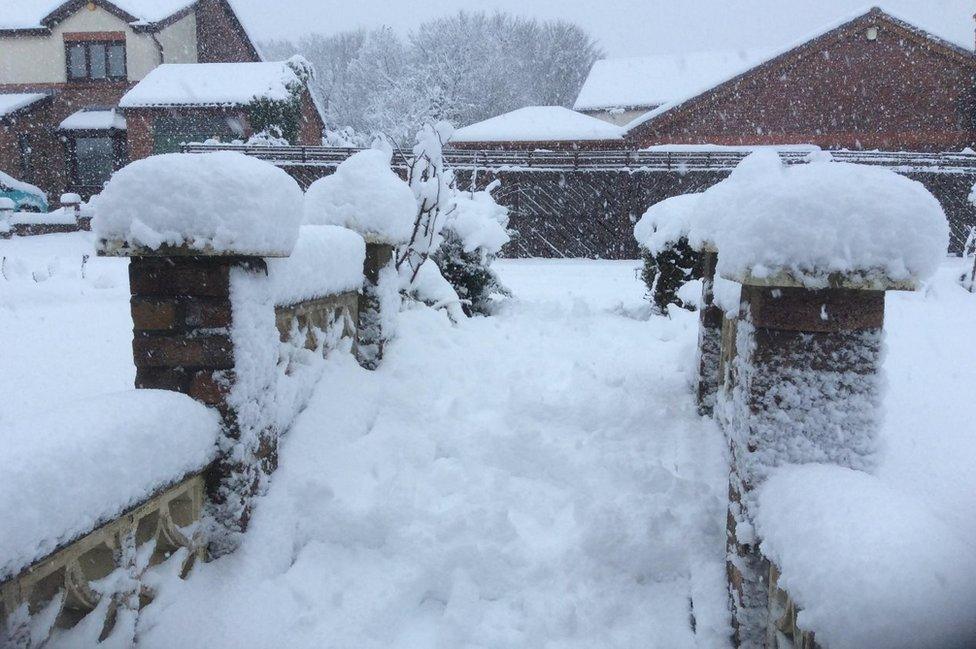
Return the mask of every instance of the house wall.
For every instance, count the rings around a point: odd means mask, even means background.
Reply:
[[[115,106],[126,92],[161,62],[161,49],[164,63],[193,63],[199,61],[257,61],[252,47],[222,0],[200,0],[197,8],[153,34],[136,32],[122,19],[96,5],[94,10],[82,7],[53,27],[49,35],[26,34],[0,35],[0,92],[26,92],[49,91],[53,93],[53,101],[42,109],[34,109],[20,117],[16,123],[0,121],[0,169],[16,177],[21,177],[17,134],[29,132],[34,148],[34,174],[26,180],[40,186],[54,199],[70,188],[70,163],[66,155],[67,146],[65,135],[57,131],[58,125],[70,114],[89,106]],[[126,34],[127,82],[68,82],[66,76],[64,34],[78,32],[121,32]],[[132,155],[131,160],[148,155],[138,133],[133,140],[145,155]],[[204,12],[203,23],[199,21],[196,11]],[[150,132],[149,149],[151,153],[152,141]]]
[[[231,117],[238,119],[244,127],[244,139],[249,137],[255,133],[248,120],[246,110],[242,108],[206,108],[185,107],[181,108],[131,108],[124,111],[127,123],[127,139],[129,160],[136,160],[148,157],[154,153],[154,126],[157,118],[165,116],[194,117],[192,116]],[[308,146],[320,145],[324,129],[324,125],[307,92],[303,96],[302,122],[299,131],[299,140],[296,144]]]
[[[309,146],[321,145],[325,127],[321,116],[315,106],[307,90],[303,93],[302,112],[302,120],[299,131],[299,140],[298,144]]]
[[[149,34],[135,33],[125,21],[96,5],[94,11],[83,7],[54,27],[49,35],[38,36],[32,35],[2,36],[0,42],[5,55],[0,58],[0,84],[37,83],[63,83],[67,82],[64,40],[64,34],[80,32],[124,32],[126,36],[127,73],[130,80],[139,80],[159,63],[159,50]]]
[[[165,63],[196,63],[198,58],[197,53],[197,26],[196,15],[191,11],[180,19],[160,30],[156,37],[163,49]]]
[[[54,194],[66,181],[64,174],[65,166],[63,162],[65,155],[64,145],[47,125],[51,122],[54,109],[52,102],[40,102],[29,109],[0,120],[0,170],[16,178],[33,184],[49,192],[48,199],[53,204],[60,194]],[[21,159],[18,139],[20,135],[25,133],[30,136],[31,154],[30,172],[24,176],[21,169]]]
[[[199,62],[246,62],[261,61],[245,32],[229,6],[224,0],[199,0],[196,7],[196,27]]]
[[[884,21],[866,20],[847,30],[814,41],[805,50],[773,62],[632,131],[629,139],[638,148],[656,144],[756,145],[810,143],[829,148],[938,151],[962,149],[973,144],[976,116],[974,89],[975,64],[920,37],[909,37],[906,31]],[[868,40],[867,27],[878,27],[878,40]]]

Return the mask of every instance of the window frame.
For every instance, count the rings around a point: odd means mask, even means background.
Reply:
[[[66,79],[68,83],[110,83],[128,80],[127,46],[124,39],[91,38],[93,39],[77,39],[65,40],[65,65]],[[92,57],[94,45],[102,45],[104,48],[102,53],[105,72],[105,78],[92,78]],[[80,47],[84,49],[85,76],[72,76],[71,51],[73,47]],[[122,48],[122,69],[121,76],[115,76],[111,75],[110,51],[114,45]]]
[[[79,130],[71,132],[65,143],[67,151],[69,177],[68,182],[68,187],[73,190],[79,190],[75,193],[85,194],[98,193],[103,186],[81,184],[78,173],[77,139],[111,139],[113,156],[112,163],[113,173],[126,164],[127,156],[127,140],[125,131],[105,130]]]

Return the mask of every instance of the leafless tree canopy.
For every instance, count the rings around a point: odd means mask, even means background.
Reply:
[[[541,21],[499,13],[492,14],[462,12],[427,22],[403,38],[387,28],[308,36],[296,41],[274,41],[264,46],[269,55],[278,59],[300,52],[317,67],[318,76],[315,87],[326,105],[330,129],[351,128],[364,137],[381,130],[400,142],[410,139],[421,124],[445,120],[461,126],[528,105],[571,105],[593,62],[603,53],[583,28],[563,20]]]

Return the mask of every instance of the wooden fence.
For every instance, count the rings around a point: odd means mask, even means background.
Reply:
[[[510,208],[510,223],[516,234],[504,253],[508,257],[578,257],[624,259],[639,256],[632,234],[633,224],[651,204],[675,195],[703,191],[726,177],[747,154],[746,150],[721,150],[684,148],[668,150],[537,151],[447,149],[444,156],[454,170],[460,187],[481,189],[497,178],[503,184],[495,193],[496,201]],[[976,180],[976,153],[937,153],[857,151],[835,151],[831,153],[838,161],[883,166],[922,182],[944,205],[952,230],[951,252],[959,252],[976,220],[976,210],[967,199]],[[360,149],[304,146],[193,145],[184,145],[184,151],[194,153],[218,150],[238,151],[271,162],[289,171],[305,188]],[[788,164],[802,164],[809,152],[789,148],[778,152]]]

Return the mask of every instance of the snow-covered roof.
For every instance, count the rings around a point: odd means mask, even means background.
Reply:
[[[972,46],[942,37],[920,26],[915,22],[878,7],[872,7],[852,15],[848,15],[820,28],[804,37],[744,64],[738,68],[730,69],[723,75],[697,87],[691,87],[684,94],[677,96],[639,116],[623,127],[627,132],[732,81],[758,67],[767,64],[833,32],[863,19],[871,18],[880,19],[908,30],[940,46],[969,56],[973,54]]]
[[[256,98],[283,100],[290,98],[289,85],[302,83],[295,71],[284,62],[249,62],[237,63],[164,64],[157,67],[121,98],[119,106],[125,108],[178,106],[228,106],[245,104]]]
[[[9,94],[0,94],[0,117],[3,117],[28,106],[47,97],[45,93],[11,93]]]
[[[73,113],[60,123],[59,130],[106,130],[112,129],[125,130],[127,125],[124,117],[115,108],[88,108]]]
[[[533,106],[519,109],[458,129],[451,138],[451,142],[502,142],[517,141],[530,142],[606,140],[622,139],[624,132],[623,128],[560,106]]]
[[[753,50],[717,51],[607,59],[595,61],[573,107],[578,110],[653,108],[685,95],[701,86],[713,83],[726,77],[732,72],[752,65],[761,58],[761,53]]]
[[[50,22],[57,13],[68,5],[79,4],[60,0],[0,0],[0,29],[39,29],[50,26]],[[162,21],[195,4],[197,0],[99,0],[95,3],[115,13],[132,24],[145,25]]]

